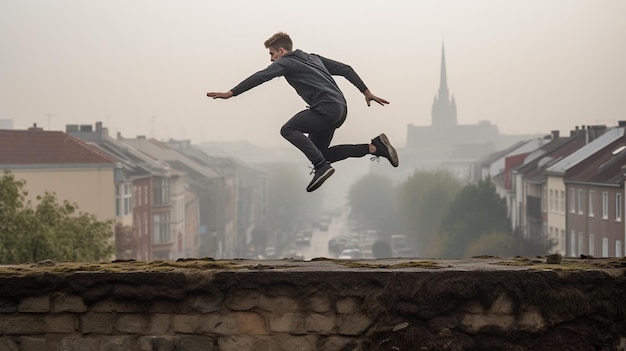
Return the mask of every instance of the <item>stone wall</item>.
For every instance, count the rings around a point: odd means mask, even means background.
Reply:
[[[230,270],[187,270],[167,272],[85,272],[18,274],[0,274],[0,351],[43,351],[128,350],[161,351],[188,350],[257,351],[444,350],[626,350],[626,286],[623,271],[588,270],[565,272],[546,270],[367,269],[359,268],[332,270],[311,264],[279,269],[270,268]]]

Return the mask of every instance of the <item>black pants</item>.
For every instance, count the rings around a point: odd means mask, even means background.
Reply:
[[[295,115],[283,125],[280,132],[283,137],[305,154],[315,167],[325,161],[332,163],[351,157],[363,157],[369,153],[369,144],[348,144],[329,147],[335,131],[338,128],[344,123],[347,115],[347,108],[340,104],[335,104],[328,103],[318,105],[310,109],[304,110]],[[304,134],[308,132],[308,137]]]

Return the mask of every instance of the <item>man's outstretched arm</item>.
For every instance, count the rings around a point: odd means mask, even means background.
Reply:
[[[212,98],[215,99],[227,99],[231,98],[234,95],[231,89],[227,92],[211,92],[207,93],[207,96]]]

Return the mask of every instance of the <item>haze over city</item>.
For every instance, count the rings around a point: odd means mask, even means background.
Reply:
[[[470,124],[489,119],[503,134],[546,133],[552,130],[568,131],[576,125],[602,124],[613,125],[626,117],[626,20],[626,2],[619,0],[486,1],[394,1],[383,3],[366,0],[301,2],[284,0],[229,2],[207,1],[59,1],[9,0],[0,2],[0,119],[12,119],[17,130],[36,124],[50,130],[63,130],[66,124],[91,124],[101,120],[112,132],[131,137],[142,134],[160,139],[181,138],[199,141],[245,141],[262,146],[289,146],[279,135],[280,125],[306,105],[282,77],[228,101],[207,99],[207,91],[225,91],[271,62],[262,42],[279,30],[291,34],[295,47],[351,64],[374,93],[391,101],[391,105],[367,107],[361,94],[342,77],[336,78],[348,98],[349,118],[336,135],[335,143],[364,143],[383,130],[399,145],[405,144],[407,124],[429,125],[432,104],[439,85],[441,50],[445,46],[449,89],[458,107],[458,124]]]

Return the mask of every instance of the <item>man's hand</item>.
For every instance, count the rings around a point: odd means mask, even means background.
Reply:
[[[363,92],[367,105],[370,106],[370,103],[372,100],[383,106],[386,104],[390,104],[388,103],[390,102],[382,98],[376,96],[369,91],[369,89]]]
[[[233,92],[231,91],[227,91],[229,92],[211,92],[207,93],[207,96],[212,98],[215,99],[228,99],[232,97],[233,96]]]

